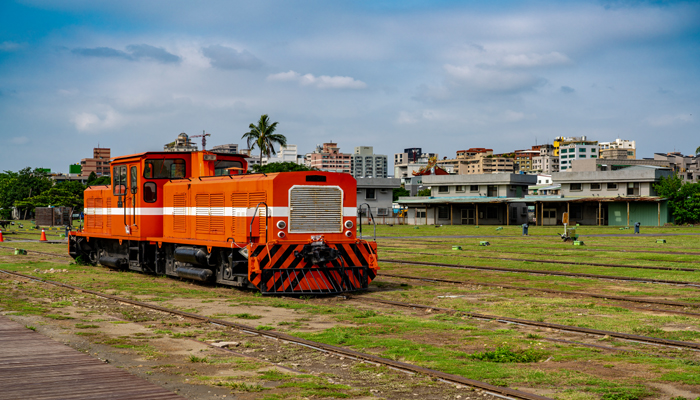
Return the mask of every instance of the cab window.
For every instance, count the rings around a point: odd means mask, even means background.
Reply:
[[[147,179],[163,179],[184,178],[186,174],[186,163],[184,159],[150,159],[145,162],[143,177]]]
[[[152,182],[146,182],[143,186],[143,196],[144,202],[148,203],[152,203],[156,201],[157,199],[157,187],[156,183]]]
[[[246,172],[242,170],[242,164],[240,161],[226,160],[221,160],[216,162],[214,176],[231,175],[235,175],[240,174]]]
[[[113,182],[112,186],[114,195],[124,195],[126,191],[127,170],[127,166],[114,166],[112,176]]]

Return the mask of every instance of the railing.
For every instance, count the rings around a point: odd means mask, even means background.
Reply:
[[[367,209],[370,221],[373,223],[374,229],[374,239],[376,242],[376,221],[372,214],[371,208],[369,204],[368,203],[364,203],[359,205],[359,213],[358,211],[359,217],[359,224],[358,222],[359,227],[360,239],[364,238],[363,237],[362,222],[362,217],[363,213],[362,212],[363,206],[367,206]]]
[[[249,243],[252,243],[253,239],[253,225],[255,221],[255,217],[257,216],[259,207],[261,204],[265,205],[265,243],[269,242],[268,241],[268,234],[269,208],[265,202],[259,202],[256,206],[250,225],[249,230]]]

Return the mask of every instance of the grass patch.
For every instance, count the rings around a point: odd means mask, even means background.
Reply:
[[[530,363],[537,362],[545,358],[547,354],[540,350],[530,348],[514,350],[508,347],[498,347],[497,350],[474,353],[468,356],[472,359],[491,362],[502,363]]]

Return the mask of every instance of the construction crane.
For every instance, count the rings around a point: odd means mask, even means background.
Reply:
[[[206,138],[207,136],[211,136],[211,134],[207,133],[204,130],[202,135],[194,135],[189,137],[192,138],[196,138],[201,137],[202,139],[202,149],[205,150],[206,150]]]

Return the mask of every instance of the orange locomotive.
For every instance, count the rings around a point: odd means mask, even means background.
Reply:
[[[190,153],[150,152],[115,158],[111,162],[112,186],[92,186],[84,192],[85,227],[69,235],[69,255],[112,268],[133,270],[242,287],[255,287],[265,294],[314,293],[339,293],[367,288],[379,269],[375,242],[359,239],[356,234],[356,180],[348,174],[315,171],[262,174],[245,174],[247,163],[244,156],[203,151]]]

